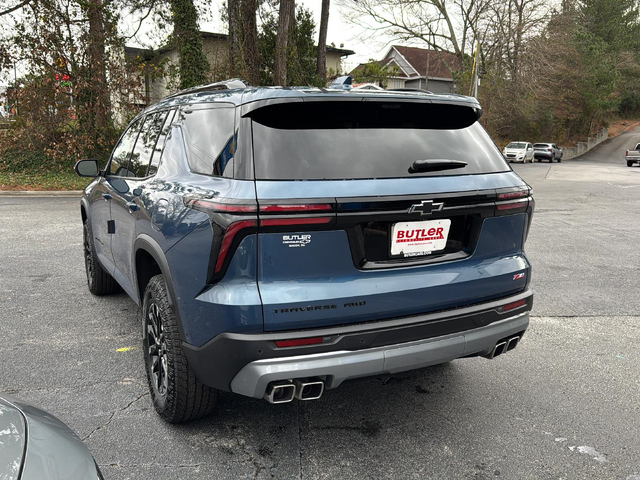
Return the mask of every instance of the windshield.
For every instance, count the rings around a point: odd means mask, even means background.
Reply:
[[[299,102],[262,107],[253,113],[253,135],[256,178],[264,180],[296,180],[393,178],[504,172],[510,170],[502,155],[480,124],[475,121],[475,114],[470,107],[419,103],[363,102]],[[416,160],[456,160],[466,162],[467,166],[454,170],[408,173]]]
[[[513,142],[509,144],[508,144],[506,148],[515,149],[525,149],[526,147],[526,143],[517,142]]]

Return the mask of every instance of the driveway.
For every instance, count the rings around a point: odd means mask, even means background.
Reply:
[[[526,250],[534,266],[533,286],[536,293],[531,328],[516,351],[493,360],[465,359],[416,372],[351,381],[325,394],[320,401],[272,405],[262,401],[223,393],[213,417],[179,426],[166,425],[156,415],[149,400],[140,347],[139,312],[125,294],[99,298],[87,293],[81,245],[82,230],[77,199],[0,197],[0,391],[11,393],[50,411],[70,425],[89,446],[107,479],[200,478],[403,478],[558,478],[573,479],[596,478],[640,479],[640,309],[637,293],[640,274],[640,168],[627,168],[622,159],[626,145],[640,141],[638,131],[604,143],[581,159],[552,165],[535,163],[513,167],[534,187],[537,209]]]

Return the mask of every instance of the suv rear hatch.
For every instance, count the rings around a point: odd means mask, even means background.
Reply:
[[[414,315],[470,305],[514,294],[527,288],[529,265],[522,251],[533,205],[528,186],[507,166],[500,152],[477,121],[479,110],[472,105],[407,102],[388,98],[357,98],[352,101],[326,101],[287,103],[267,106],[251,111],[257,198],[259,207],[258,248],[258,284],[263,306],[265,331],[276,331],[351,324]]]

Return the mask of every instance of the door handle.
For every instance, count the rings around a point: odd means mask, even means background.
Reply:
[[[134,202],[127,202],[126,204],[130,211],[133,212],[139,210],[139,206]]]
[[[103,193],[102,195],[105,200],[110,200],[112,199],[112,195],[108,193]]]

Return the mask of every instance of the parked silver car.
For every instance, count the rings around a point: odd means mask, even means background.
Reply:
[[[29,404],[5,394],[0,394],[0,480],[57,480],[61,479],[98,480],[104,479],[88,449],[72,430],[54,416]]]
[[[512,142],[507,145],[503,151],[504,157],[510,162],[519,162],[528,163],[526,161],[533,162],[534,154],[534,150],[532,144],[528,142]]]
[[[552,143],[537,143],[533,145],[534,151],[534,156],[538,162],[545,160],[561,162],[563,154],[563,150],[556,144]]]

